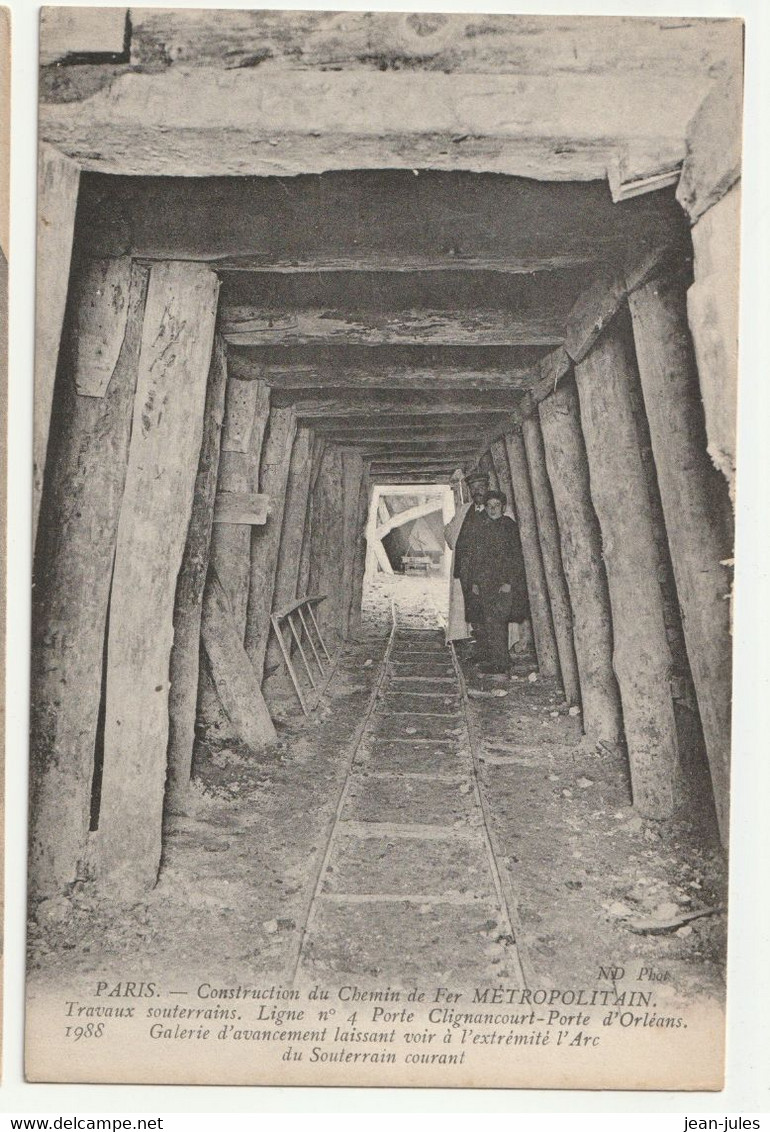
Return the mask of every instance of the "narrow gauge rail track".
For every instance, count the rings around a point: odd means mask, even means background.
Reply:
[[[487,802],[482,793],[476,743],[463,675],[453,649],[444,644],[443,631],[399,625],[394,607],[392,629],[366,713],[350,745],[345,776],[320,859],[304,925],[299,933],[292,978],[299,982],[348,976],[428,983],[449,977],[480,983],[499,979],[527,985],[514,935],[518,912],[505,868],[499,863]]]

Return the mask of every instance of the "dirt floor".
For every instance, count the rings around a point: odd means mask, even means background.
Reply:
[[[297,959],[301,933],[353,746],[357,744],[377,682],[389,632],[391,600],[397,605],[400,625],[436,629],[446,614],[446,581],[396,576],[366,586],[362,637],[345,645],[322,705],[309,717],[295,716],[279,723],[279,743],[258,760],[233,746],[199,747],[188,814],[168,817],[160,880],[144,899],[125,906],[102,903],[84,881],[70,895],[46,899],[31,910],[29,939],[31,969],[35,983],[62,986],[76,976],[125,977],[128,964],[135,978],[216,973],[220,986],[264,979],[287,984]],[[678,991],[722,997],[726,917],[721,912],[678,925],[684,913],[725,904],[725,865],[709,816],[660,823],[643,820],[631,806],[624,752],[596,748],[582,740],[579,714],[570,713],[554,682],[537,676],[532,656],[517,656],[511,678],[480,677],[463,661],[481,781],[502,870],[518,901],[516,935],[525,971],[540,986],[593,986],[598,964],[666,966]],[[402,970],[436,974],[442,927],[409,945],[395,919],[391,927]],[[494,931],[487,931],[475,959],[480,984],[503,974],[505,964]],[[389,885],[418,884],[426,860],[407,849],[400,858],[403,876],[390,875]],[[457,845],[434,863],[449,883],[470,864]],[[360,853],[346,860],[342,888],[374,866],[364,841]],[[347,928],[351,947],[368,908],[359,905]],[[449,909],[455,921],[464,909]]]

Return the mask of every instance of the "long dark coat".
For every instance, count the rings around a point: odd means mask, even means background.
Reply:
[[[523,557],[517,524],[510,517],[504,515],[498,520],[487,519],[486,525],[479,527],[470,552],[467,567],[471,583],[478,586],[482,605],[488,607],[493,603],[498,617],[503,617],[508,621],[521,622],[529,616],[529,606]],[[499,595],[499,588],[506,583],[511,586],[511,595]]]

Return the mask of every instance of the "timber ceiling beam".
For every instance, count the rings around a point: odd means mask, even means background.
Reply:
[[[333,397],[319,392],[316,396],[306,395],[295,397],[277,391],[272,400],[275,405],[294,404],[298,419],[306,420],[311,428],[315,422],[334,419],[354,421],[358,418],[377,419],[382,416],[402,415],[406,412],[411,417],[470,417],[492,413],[513,411],[520,398],[513,394],[472,391],[462,394],[443,393],[425,399],[413,397],[406,402],[404,396],[395,396],[379,390],[363,394],[343,391]]]
[[[314,287],[331,293],[344,286],[370,288],[376,283],[390,294],[407,293],[420,274],[430,277],[430,288],[477,287],[474,276],[489,275],[504,294],[538,290],[538,275],[562,289],[561,275],[572,286],[581,286],[581,269],[600,262],[616,264],[633,248],[653,246],[670,237],[677,226],[687,233],[686,217],[670,190],[637,197],[616,208],[605,180],[567,183],[469,173],[388,169],[330,172],[323,176],[180,178],[162,177],[163,147],[148,177],[82,176],[80,214],[86,253],[95,259],[128,254],[140,259],[189,259],[208,262],[221,273],[225,287],[238,301],[270,307],[283,304],[248,298],[248,288],[289,296],[294,288]],[[345,304],[318,298],[304,302],[307,307],[333,307]],[[517,273],[535,271],[535,279],[517,278]],[[136,75],[132,81],[142,84],[146,76]],[[392,307],[414,305],[393,300]]]
[[[244,380],[262,380],[276,389],[334,388],[475,389],[525,389],[539,376],[538,363],[550,348],[522,346],[507,347],[451,346],[357,346],[336,344],[332,346],[293,347],[229,347],[228,375]]]
[[[271,346],[339,343],[343,344],[386,345],[508,346],[559,345],[564,339],[564,312],[538,309],[525,314],[504,310],[463,309],[459,310],[363,311],[355,312],[337,309],[309,309],[294,311],[243,308],[236,310],[224,310],[220,325],[221,333],[230,346]]]
[[[344,438],[383,434],[399,438],[400,433],[405,432],[429,438],[437,433],[456,436],[466,434],[477,436],[481,432],[502,420],[507,420],[510,414],[506,412],[463,415],[450,413],[446,414],[414,416],[408,411],[402,414],[377,416],[375,420],[353,415],[347,418],[309,418],[307,425],[329,438],[332,432],[345,434]]]
[[[480,435],[487,433],[477,429],[470,430],[460,429],[449,431],[435,431],[427,429],[419,432],[414,431],[382,430],[373,431],[368,429],[363,435],[350,430],[328,432],[324,434],[329,442],[355,447],[365,447],[377,444],[391,444],[402,441],[407,441],[418,444],[422,443],[439,442],[449,445],[466,442],[474,443]]]
[[[55,102],[56,85],[45,88],[39,116],[39,136],[88,169],[123,175],[178,175],[181,168],[190,177],[288,176],[337,169],[442,168],[525,176],[546,180],[603,180],[608,168],[625,158],[628,179],[674,168],[684,158],[686,126],[705,94],[703,69],[662,71],[642,86],[633,67],[605,73],[578,70],[524,74],[454,73],[412,70],[407,74],[366,69],[321,73],[264,66],[232,69],[220,64],[112,74],[97,91],[71,83],[68,101]]]

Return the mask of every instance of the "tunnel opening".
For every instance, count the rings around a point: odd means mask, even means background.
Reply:
[[[245,867],[244,852],[223,858],[239,840],[271,865],[258,885],[260,906],[274,907],[272,891],[314,893],[314,910],[264,918],[275,941],[273,960],[307,970],[343,964],[366,925],[353,910],[382,902],[388,912],[368,912],[386,935],[414,877],[422,876],[431,930],[449,931],[438,906],[456,908],[465,933],[477,876],[486,898],[503,880],[452,839],[449,873],[432,843],[441,831],[481,820],[492,857],[519,862],[518,840],[527,838],[532,890],[539,893],[556,854],[570,894],[595,884],[607,861],[572,837],[591,828],[658,839],[650,822],[674,822],[681,845],[717,843],[714,766],[708,759],[683,596],[692,601],[687,563],[671,546],[670,470],[645,371],[642,297],[670,296],[682,340],[683,295],[692,277],[692,244],[672,193],[664,191],[616,206],[603,183],[540,183],[498,175],[375,172],[296,177],[289,185],[270,178],[177,180],[84,175],[76,223],[72,297],[65,331],[72,343],[65,390],[47,475],[44,512],[83,488],[84,454],[113,492],[77,505],[104,542],[104,563],[117,573],[99,656],[92,658],[95,767],[102,813],[61,869],[92,877],[103,894],[156,890],[176,903],[201,868],[216,891]],[[517,532],[527,613],[507,620],[504,672],[475,667],[476,629],[462,612],[452,624],[453,545],[446,531],[472,507],[467,476],[479,470]],[[713,541],[728,558],[731,520],[726,484],[708,464],[701,411],[691,385],[688,403],[699,441],[698,474],[711,486]],[[158,390],[150,345],[171,331],[197,385],[184,390],[185,412],[162,422],[158,407],[181,395],[178,376]],[[342,889],[307,867],[289,845],[292,828],[304,845],[323,836],[315,794],[328,809],[342,780],[346,791],[326,850]],[[527,935],[504,899],[491,914],[486,972],[510,978],[522,960],[506,940]],[[106,378],[89,369],[91,334],[104,337],[105,315],[93,310],[102,293],[120,296],[119,365]],[[148,451],[158,467],[187,441],[174,498],[146,508]],[[55,544],[38,597],[42,625],[68,591],[65,543]],[[559,966],[548,939],[568,937],[566,921],[549,901],[549,930],[532,945],[541,962]],[[545,824],[573,806],[568,835],[545,839],[527,804]],[[131,599],[131,589],[151,593],[158,626]],[[84,446],[85,434],[112,438],[109,456]],[[267,850],[250,834],[256,817],[273,841]],[[429,950],[417,931],[413,962],[427,963]],[[202,334],[184,341],[191,310]],[[295,880],[279,886],[280,858]],[[400,193],[413,210],[390,207]]]

